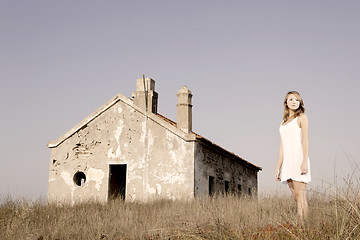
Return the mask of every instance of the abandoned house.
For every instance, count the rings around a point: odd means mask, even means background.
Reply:
[[[73,203],[90,199],[105,202],[113,198],[120,198],[130,201],[143,201],[156,198],[179,199],[186,199],[212,195],[216,193],[248,194],[257,196],[257,174],[261,168],[226,150],[192,131],[192,92],[185,86],[178,91],[177,118],[177,123],[157,113],[158,95],[155,91],[155,80],[148,78],[139,78],[136,84],[136,90],[133,94],[133,100],[120,94],[117,95],[77,125],[56,140],[47,144],[51,150],[48,186],[48,202],[55,202],[64,201]]]

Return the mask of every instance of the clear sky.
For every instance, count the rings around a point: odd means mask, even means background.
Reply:
[[[360,112],[359,108],[360,72],[360,1],[311,0],[307,1],[266,0],[190,1],[186,0],[142,1],[33,1],[0,0],[0,85],[1,127],[0,150],[0,196],[10,194],[14,196],[37,197],[46,195],[47,187],[50,150],[45,145],[50,141],[55,140],[118,93],[130,97],[136,86],[136,79],[144,75],[154,79],[159,97],[158,112],[176,121],[176,93],[185,84],[193,93],[193,130],[230,151],[263,168],[259,175],[259,190],[264,193],[275,190],[285,189],[283,185],[275,181],[274,177],[279,145],[279,129],[283,108],[282,102],[287,91],[296,90],[302,93],[310,126],[310,156],[313,181],[308,185],[312,189],[324,189],[327,182],[333,182],[335,176],[341,179],[351,173],[353,164],[360,162]]]

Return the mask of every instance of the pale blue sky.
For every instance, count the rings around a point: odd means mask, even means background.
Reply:
[[[193,93],[193,127],[194,131],[255,164],[263,167],[263,171],[259,173],[259,192],[285,189],[283,185],[273,181],[279,146],[279,127],[283,109],[282,103],[287,90],[297,90],[302,94],[310,123],[310,156],[313,180],[309,187],[313,189],[325,188],[323,181],[333,182],[335,174],[341,178],[351,173],[351,158],[358,164],[360,160],[360,113],[359,109],[360,69],[360,1],[313,1],[219,1],[31,1],[1,0],[0,5],[0,99],[1,108],[0,169],[0,195],[35,197],[46,196],[50,151],[46,146],[47,142],[56,139],[118,93],[130,96],[135,89],[136,79],[144,75],[156,80],[156,90],[160,96],[158,112],[176,121],[176,93],[183,85],[187,85]]]

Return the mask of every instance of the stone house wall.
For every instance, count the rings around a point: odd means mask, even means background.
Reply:
[[[257,196],[257,172],[245,164],[223,152],[223,151],[215,146],[210,146],[201,142],[197,142],[195,145],[195,197],[208,196],[214,194],[227,194],[244,195],[242,194]]]

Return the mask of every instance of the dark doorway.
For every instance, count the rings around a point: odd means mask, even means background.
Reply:
[[[226,195],[229,194],[230,188],[230,182],[225,180],[225,193]]]
[[[241,197],[242,193],[242,185],[240,184],[238,184],[238,196]]]
[[[213,196],[215,192],[215,177],[211,176],[209,176],[209,196]]]
[[[127,165],[125,164],[121,164],[117,165],[109,165],[109,199],[121,198],[121,199],[125,200],[126,180],[126,175]]]

